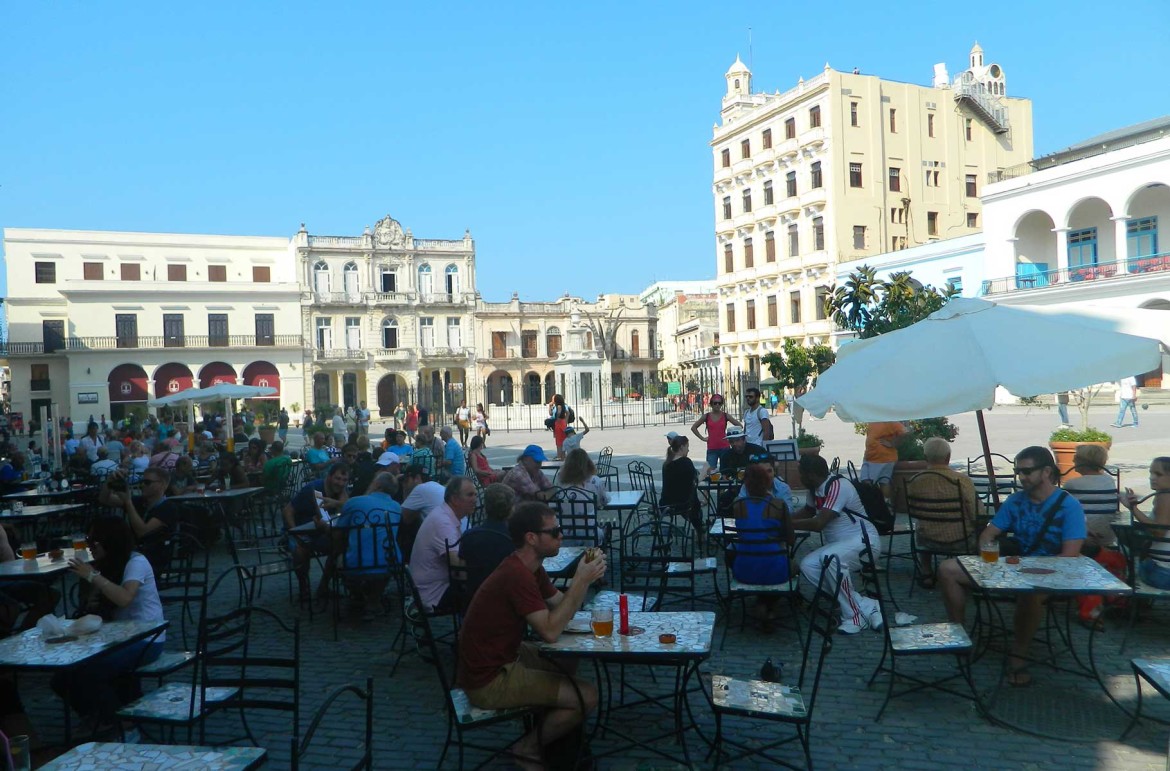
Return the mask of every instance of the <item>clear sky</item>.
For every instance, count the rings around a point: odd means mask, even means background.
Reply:
[[[738,53],[752,64],[756,90],[785,90],[830,65],[927,85],[936,61],[959,73],[975,39],[1006,72],[1009,95],[1033,98],[1036,153],[1050,152],[1101,132],[1170,113],[1164,58],[1170,31],[1170,2],[1137,0],[1115,7],[1079,0],[976,4],[841,2],[820,6],[778,2],[705,3],[594,2],[590,3],[28,2],[8,0],[0,14],[0,226],[288,236],[304,221],[312,234],[356,235],[388,212],[420,238],[459,238],[468,227],[477,241],[479,287],[486,299],[552,299],[567,291],[587,297],[606,291],[637,292],[653,280],[713,277],[710,137],[724,89],[723,75]]]

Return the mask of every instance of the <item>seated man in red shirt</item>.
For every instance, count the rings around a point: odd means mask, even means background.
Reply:
[[[527,502],[519,504],[508,520],[509,533],[516,548],[482,584],[470,604],[460,633],[457,684],[465,690],[471,703],[479,708],[492,709],[538,706],[547,708],[541,725],[524,735],[510,749],[521,768],[542,769],[541,748],[562,736],[584,721],[585,714],[597,707],[597,689],[592,683],[571,676],[572,667],[561,667],[540,656],[535,645],[522,641],[528,625],[545,641],[554,643],[583,603],[589,585],[606,574],[605,556],[590,562],[580,561],[570,586],[564,593],[554,588],[542,566],[543,559],[558,554],[562,536],[554,511],[540,502]]]

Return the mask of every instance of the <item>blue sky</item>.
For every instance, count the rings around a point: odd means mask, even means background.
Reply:
[[[710,137],[724,88],[723,74],[739,52],[747,62],[750,26],[756,90],[785,90],[829,64],[910,82],[929,83],[933,63],[944,60],[952,74],[962,69],[974,39],[1006,70],[1009,94],[1033,98],[1036,153],[1053,151],[1098,133],[1169,113],[1163,56],[1170,33],[1170,2],[1132,0],[1121,14],[1095,2],[1045,0],[1010,4],[836,2],[826,17],[800,18],[807,6],[772,3],[419,3],[8,3],[0,18],[0,226],[291,236],[303,220],[313,234],[356,235],[388,212],[422,238],[459,238],[467,227],[477,239],[479,288],[487,299],[552,299],[567,291],[588,297],[604,291],[637,292],[653,280],[713,277]]]

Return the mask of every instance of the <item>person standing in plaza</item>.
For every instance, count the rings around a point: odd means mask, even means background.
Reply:
[[[339,447],[344,446],[347,440],[348,435],[348,431],[345,418],[341,408],[337,406],[331,423],[331,427],[334,439],[335,445]]]
[[[880,486],[884,495],[888,498],[890,494],[889,488],[898,454],[897,447],[907,433],[906,425],[897,421],[868,422],[866,430],[865,450],[860,475],[861,479],[875,482]]]
[[[565,456],[564,448],[565,432],[568,424],[567,417],[567,409],[565,405],[564,397],[560,394],[555,394],[549,406],[549,415],[554,421],[553,426],[554,438],[557,450],[557,460],[563,460]]]
[[[282,443],[286,443],[290,420],[290,418],[286,408],[282,407],[278,416],[278,437]]]
[[[761,405],[761,393],[758,388],[752,387],[746,390],[745,395],[746,404],[743,415],[743,426],[749,443],[763,446],[765,442],[770,441],[775,437],[768,409]]]
[[[454,422],[458,429],[460,445],[465,448],[471,431],[471,410],[468,408],[466,400],[462,400],[456,409],[454,415]]]
[[[359,407],[356,412],[357,430],[359,434],[368,435],[371,414],[365,401],[361,401]]]
[[[1056,394],[1055,399],[1060,420],[1060,428],[1065,428],[1070,427],[1068,408],[1070,401],[1069,392],[1063,391]]]
[[[419,424],[419,410],[417,404],[412,404],[409,409],[405,414],[403,421],[404,430],[409,440],[413,442],[415,438]]]
[[[728,424],[738,427],[742,427],[742,423],[725,412],[723,408],[725,403],[724,398],[721,394],[713,394],[710,398],[709,403],[710,411],[699,417],[691,426],[691,431],[695,436],[706,444],[706,462],[709,468],[717,468],[722,460],[730,450],[730,445],[726,437]],[[707,435],[699,433],[699,426],[705,426]]]
[[[1118,383],[1118,390],[1120,407],[1117,419],[1111,426],[1118,428],[1125,427],[1124,421],[1127,409],[1132,415],[1133,419],[1132,426],[1137,428],[1138,424],[1136,409],[1138,397],[1138,386],[1135,377],[1130,376],[1121,379]]]
[[[473,427],[477,436],[481,438],[486,444],[486,437],[490,432],[488,428],[488,417],[483,403],[477,403],[473,421]]]
[[[393,413],[394,427],[395,430],[403,430],[406,416],[406,410],[404,404],[400,401],[395,408]]]
[[[303,416],[302,423],[302,430],[303,436],[307,444],[309,436],[313,433],[314,423],[312,412],[311,410],[306,409]]]

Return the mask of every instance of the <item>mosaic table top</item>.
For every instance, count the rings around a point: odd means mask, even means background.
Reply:
[[[738,680],[722,675],[713,675],[712,680],[712,697],[715,704],[721,708],[740,711],[751,714],[781,715],[792,717],[805,717],[807,713],[799,688],[771,682],[754,680]]]
[[[267,750],[261,747],[200,747],[196,746],[100,743],[90,742],[76,747],[41,768],[47,771],[107,771],[114,768],[123,771],[169,771],[173,770],[234,771],[246,771],[260,767],[267,755]]]
[[[71,667],[105,652],[150,636],[166,627],[168,622],[140,621],[108,621],[98,631],[88,635],[83,635],[72,641],[54,644],[46,642],[40,629],[34,629],[0,640],[0,668],[29,669],[51,669]]]
[[[1133,591],[1130,587],[1093,560],[1085,556],[1067,557],[1021,557],[1019,564],[1008,564],[1003,556],[995,563],[983,562],[979,555],[963,555],[957,559],[978,588],[989,591],[1016,593],[1044,592],[1071,595],[1094,594],[1125,594]],[[1034,569],[1053,572],[1029,573]]]
[[[6,500],[25,500],[43,498],[64,498],[96,490],[96,486],[85,486],[78,488],[70,488],[62,490],[39,491],[35,489],[26,490],[7,494],[0,497]]]
[[[622,490],[609,493],[609,503],[602,509],[615,511],[635,509],[640,505],[645,496],[645,491],[641,490]]]
[[[212,490],[207,490],[203,493],[194,492],[170,497],[167,499],[195,503],[208,500],[242,498],[263,492],[265,488],[261,486],[253,486],[251,487],[241,487],[217,492]]]
[[[896,652],[925,651],[966,650],[972,647],[971,639],[960,623],[940,623],[918,624],[900,627],[893,627],[889,629],[891,644]]]
[[[85,504],[38,504],[36,505],[25,505],[19,514],[14,514],[11,509],[0,510],[0,517],[7,521],[16,521],[36,518],[79,511],[85,508]]]
[[[1131,661],[1135,668],[1139,669],[1148,681],[1152,683],[1163,696],[1170,698],[1170,659],[1159,659],[1135,658]]]
[[[561,546],[556,556],[545,558],[543,562],[543,566],[545,570],[550,576],[562,573],[585,551],[586,547],[582,546]]]
[[[14,580],[34,578],[55,575],[68,570],[68,561],[77,553],[71,548],[65,548],[60,560],[53,560],[46,554],[41,554],[34,560],[17,559],[12,561],[0,563],[0,580]],[[92,562],[92,557],[87,549],[82,551],[86,562]]]
[[[540,644],[542,652],[573,657],[622,658],[705,659],[711,653],[715,615],[711,612],[630,612],[630,627],[645,630],[639,634],[627,636],[620,635],[618,614],[614,614],[614,633],[608,637],[598,638],[590,634],[562,634],[556,642]],[[675,634],[675,643],[661,643],[659,637],[663,632]]]

